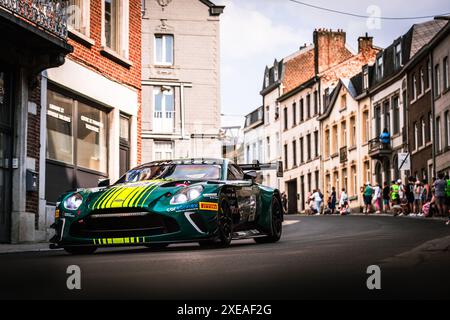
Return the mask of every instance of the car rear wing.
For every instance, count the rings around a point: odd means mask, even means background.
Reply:
[[[276,170],[277,172],[277,177],[283,177],[283,163],[284,162],[280,161],[269,163],[260,163],[259,161],[255,161],[251,164],[241,164],[237,165],[245,172],[246,171],[251,171],[272,170]]]

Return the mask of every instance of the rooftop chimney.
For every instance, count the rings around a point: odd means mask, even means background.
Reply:
[[[369,37],[368,34],[367,32],[365,35],[358,38],[358,53],[367,54],[365,53],[371,52],[369,51],[373,49],[373,37]]]

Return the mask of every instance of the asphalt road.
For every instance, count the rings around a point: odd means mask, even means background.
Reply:
[[[196,244],[188,245],[174,245],[162,250],[152,250],[145,248],[124,248],[102,249],[89,256],[71,256],[62,251],[28,253],[0,255],[0,299],[13,299],[17,298],[38,299],[56,298],[61,299],[81,298],[86,299],[296,299],[398,298],[407,299],[450,298],[450,259],[449,244],[450,228],[439,221],[385,217],[341,216],[325,216],[301,217],[287,217],[281,241],[275,244],[257,244],[250,240],[235,241],[229,249],[203,249]],[[78,265],[81,269],[81,290],[68,290],[66,286],[67,277],[66,270],[69,265]],[[366,281],[369,276],[366,272],[368,265],[378,265],[381,269],[381,290],[367,290]]]

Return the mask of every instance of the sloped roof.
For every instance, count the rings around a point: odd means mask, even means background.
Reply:
[[[411,46],[409,56],[409,60],[424,46],[429,43],[432,38],[446,25],[448,21],[444,20],[432,20],[419,24],[413,25],[413,28]]]
[[[284,92],[286,93],[292,90],[303,83],[315,76],[314,52],[314,48],[312,47],[300,54],[292,58],[285,63],[285,72],[283,80]]]

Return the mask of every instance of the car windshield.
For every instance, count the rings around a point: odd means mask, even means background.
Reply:
[[[118,180],[117,184],[124,183],[144,181],[158,179],[185,180],[219,180],[221,176],[221,165],[199,164],[158,164],[156,165],[150,165],[130,170]]]

